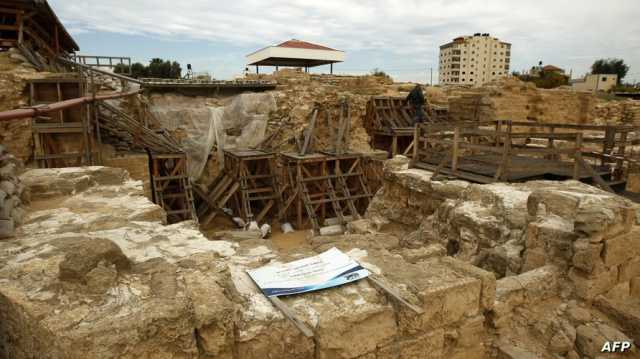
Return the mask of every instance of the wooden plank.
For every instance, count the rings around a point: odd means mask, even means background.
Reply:
[[[318,113],[319,112],[317,108],[315,108],[312,113],[312,117],[308,127],[305,136],[304,143],[300,151],[300,155],[305,155],[307,152],[311,143],[313,135],[315,128],[316,121]]]
[[[294,324],[305,336],[309,338],[314,337],[314,333],[306,324],[296,317],[295,313],[283,302],[276,296],[267,297],[274,306],[282,312],[284,316]]]

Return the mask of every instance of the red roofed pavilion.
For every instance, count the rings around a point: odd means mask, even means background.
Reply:
[[[333,73],[333,64],[345,61],[345,53],[328,47],[299,40],[293,39],[284,42],[277,45],[264,48],[246,56],[248,65],[252,66],[256,66],[256,72],[259,72],[259,66],[281,66],[304,67],[306,72],[311,67],[329,64]]]

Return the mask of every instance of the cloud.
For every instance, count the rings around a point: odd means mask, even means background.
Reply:
[[[549,0],[525,1],[494,0],[490,1],[466,0],[399,1],[385,0],[356,1],[346,0],[291,0],[287,1],[243,0],[228,1],[192,0],[188,2],[161,0],[93,0],[75,1],[51,0],[52,5],[67,26],[77,33],[86,32],[108,32],[168,39],[188,39],[255,49],[292,38],[297,38],[320,43],[352,53],[371,51],[394,55],[391,66],[419,62],[424,66],[437,66],[438,46],[460,35],[478,32],[487,32],[513,44],[513,69],[528,68],[539,60],[581,72],[586,71],[585,65],[597,58],[615,56],[622,57],[634,68],[640,68],[640,21],[640,3],[636,0],[618,0],[605,3],[594,0],[553,1]],[[591,59],[583,54],[593,54]],[[367,67],[368,63],[356,65]]]

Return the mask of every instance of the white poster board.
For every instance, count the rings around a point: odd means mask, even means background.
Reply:
[[[338,286],[364,278],[369,277],[369,272],[347,255],[336,248],[333,248],[316,256],[303,259],[284,264],[269,265],[253,270],[247,270],[248,274],[266,296],[270,297],[296,294],[328,288]]]

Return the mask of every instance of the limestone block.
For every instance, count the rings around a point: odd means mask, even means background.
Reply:
[[[451,257],[443,257],[442,261],[448,264],[464,273],[481,280],[482,285],[480,302],[481,306],[484,310],[488,310],[492,308],[496,297],[496,288],[497,282],[494,274],[465,262],[456,259]]]
[[[578,268],[587,273],[591,273],[597,270],[600,271],[604,270],[604,264],[602,260],[601,255],[604,245],[601,243],[592,243],[585,237],[574,242],[573,246],[574,254],[572,260],[573,265]]]
[[[523,272],[529,271],[543,266],[547,264],[547,257],[546,253],[543,248],[535,248],[531,249],[526,249],[523,254],[524,258],[523,257],[523,262],[521,270]]]
[[[406,248],[401,251],[402,256],[410,263],[416,263],[430,258],[439,257],[445,257],[446,253],[446,249],[442,246],[438,244],[432,244],[425,247],[415,248],[414,249]]]
[[[321,305],[313,303],[312,307],[319,317],[319,321],[315,331],[317,337],[316,342],[319,358],[325,359],[342,358],[355,358],[370,353],[374,353],[377,348],[393,341],[397,334],[397,330],[393,308],[389,305],[384,306],[367,304],[354,306],[352,301],[350,307],[344,298],[326,301],[326,296]],[[329,305],[341,304],[343,308],[339,310],[335,307],[329,312]]]
[[[400,358],[407,359],[420,359],[425,357],[427,352],[429,357],[434,359],[441,358],[443,354],[444,344],[444,330],[438,329],[422,335],[413,339],[407,339],[399,341],[400,353]]]
[[[122,185],[130,178],[126,170],[119,168],[96,166],[88,166],[86,167],[72,167],[52,169],[32,169],[22,174],[20,178],[29,187],[32,185],[37,188],[31,190],[33,195],[66,195],[81,191],[91,186],[100,185],[105,186]]]
[[[514,277],[521,284],[524,289],[525,301],[530,305],[556,295],[557,291],[557,269],[553,266],[548,265],[528,272],[526,272]]]
[[[456,347],[471,348],[477,348],[481,346],[486,339],[485,317],[483,315],[479,315],[464,321],[457,330],[458,336],[456,343]]]
[[[589,276],[588,273],[583,272],[575,268],[571,268],[569,271],[569,278],[574,284],[577,295],[583,299],[589,300],[595,298],[597,295],[605,293],[616,285],[618,278],[618,267],[612,267],[594,276]]]
[[[525,303],[525,289],[520,282],[513,276],[511,277],[506,277],[501,279],[496,282],[496,296],[494,306],[494,312],[498,318],[510,315],[514,308]]]
[[[532,216],[536,216],[542,214],[550,215],[551,214],[564,218],[575,218],[579,202],[579,197],[570,193],[565,192],[541,189],[533,191],[529,197],[527,202],[528,214]]]
[[[603,255],[604,263],[607,267],[610,267],[622,264],[632,258],[636,257],[640,250],[640,229],[611,238],[606,238],[605,242]]]

